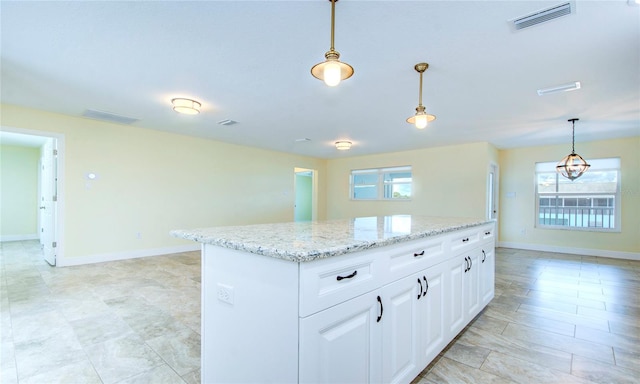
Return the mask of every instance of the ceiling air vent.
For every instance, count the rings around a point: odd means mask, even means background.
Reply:
[[[237,121],[236,121],[229,119],[225,119],[217,122],[217,124],[227,126],[237,124]]]
[[[135,122],[139,121],[139,119],[123,116],[108,112],[93,110],[88,109],[83,112],[82,116],[86,118],[105,121],[110,122],[129,125]]]
[[[575,5],[573,1],[570,1],[548,8],[540,10],[531,14],[513,19],[509,21],[514,31],[521,30],[565,16],[575,13]]]

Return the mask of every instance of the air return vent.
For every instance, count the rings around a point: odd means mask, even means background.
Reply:
[[[93,110],[88,109],[83,112],[82,116],[86,118],[105,121],[110,122],[129,125],[135,122],[139,121],[139,119],[123,116],[108,112]]]
[[[549,8],[543,9],[525,16],[518,17],[509,21],[513,30],[516,31],[524,29],[565,16],[575,13],[575,5],[573,1],[569,1]]]

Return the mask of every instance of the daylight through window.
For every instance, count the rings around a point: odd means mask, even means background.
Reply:
[[[354,170],[351,171],[350,190],[351,198],[357,200],[381,200],[410,199],[412,195],[412,174],[410,166],[374,169]]]
[[[556,172],[556,162],[536,163],[536,201],[537,221],[536,226],[543,228],[553,228],[610,231],[620,231],[620,158],[608,158],[606,159],[590,159],[591,168],[578,179],[571,181]]]

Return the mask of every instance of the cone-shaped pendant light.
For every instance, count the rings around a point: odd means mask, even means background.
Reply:
[[[349,64],[339,61],[340,54],[334,48],[335,13],[335,2],[339,0],[329,0],[331,3],[331,43],[330,50],[325,53],[326,60],[313,66],[311,69],[311,74],[316,78],[323,81],[329,86],[335,86],[339,84],[341,80],[347,79],[353,75],[354,69]]]
[[[425,108],[422,104],[422,92],[423,74],[429,66],[428,63],[419,63],[414,66],[416,71],[420,74],[419,99],[419,104],[416,110],[416,114],[406,120],[409,124],[414,124],[417,129],[423,129],[427,126],[428,122],[435,120],[437,118],[433,115],[425,113]]]
[[[572,122],[572,153],[566,156],[558,163],[556,167],[557,171],[565,177],[572,181],[580,177],[590,166],[581,156],[575,153],[575,121],[579,120],[578,118],[574,118],[567,121]]]

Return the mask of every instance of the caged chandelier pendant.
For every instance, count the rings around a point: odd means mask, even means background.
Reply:
[[[556,167],[557,172],[566,178],[572,181],[578,178],[584,174],[590,166],[581,156],[575,153],[575,121],[580,120],[577,118],[572,118],[567,121],[572,122],[572,152],[561,160]]]
[[[342,79],[343,80],[350,78],[354,74],[354,69],[349,64],[339,61],[340,54],[335,50],[334,45],[335,15],[335,2],[339,0],[329,0],[331,3],[331,43],[330,50],[325,53],[326,60],[313,66],[311,69],[311,74],[316,78],[325,82],[325,84],[332,87],[338,85]]]

